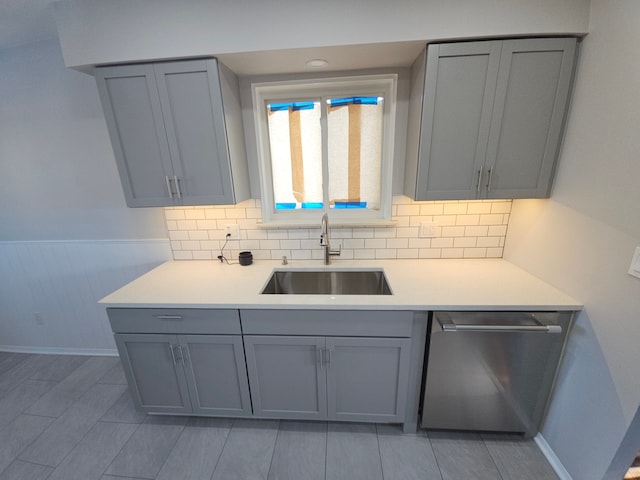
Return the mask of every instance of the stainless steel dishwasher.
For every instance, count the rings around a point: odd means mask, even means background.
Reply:
[[[435,312],[432,319],[424,389],[421,424],[423,428],[492,431],[519,432],[528,437],[536,434],[544,415],[572,319],[572,312]]]

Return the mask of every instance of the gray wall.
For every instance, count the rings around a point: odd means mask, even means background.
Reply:
[[[94,79],[90,76],[65,68],[57,39],[27,46],[0,51],[0,172],[0,277],[3,283],[0,289],[0,350],[66,353],[115,354],[115,347],[104,309],[96,301],[172,256],[162,209],[130,209],[126,207]]]
[[[585,307],[571,336],[556,392],[542,434],[575,480],[621,479],[612,473],[621,469],[609,463],[630,464],[633,454],[615,456],[617,450],[626,451],[634,436],[626,435],[640,402],[640,383],[637,375],[640,356],[640,280],[627,274],[635,247],[640,245],[640,88],[640,64],[637,60],[637,48],[640,43],[640,3],[634,0],[617,1],[593,0],[590,33],[585,40],[558,174],[551,200],[514,200],[504,257],[582,301]]]
[[[95,83],[93,77],[65,68],[57,40],[26,46],[0,51],[0,170],[2,174],[2,187],[0,191],[0,240],[109,239],[167,238],[163,209],[130,209],[126,207]]]

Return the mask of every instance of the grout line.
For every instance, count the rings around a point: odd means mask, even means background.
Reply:
[[[228,440],[231,435],[232,431],[235,426],[237,419],[238,418],[233,418],[230,420],[232,420],[231,424],[228,429],[227,433],[225,437],[224,443],[220,451],[220,453],[218,457],[210,478],[213,479],[214,476],[219,464],[220,460],[222,457],[226,448]]]

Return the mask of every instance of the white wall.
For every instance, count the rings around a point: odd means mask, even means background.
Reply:
[[[58,351],[95,352],[115,352],[104,309],[96,304],[98,299],[156,265],[171,257],[163,209],[131,209],[126,206],[95,83],[90,76],[65,68],[57,40],[0,51],[0,169],[1,173],[0,207],[0,349],[38,349]]]
[[[358,0],[321,2],[309,0],[244,1],[228,0],[207,1],[187,0],[177,3],[171,0],[112,0],[64,0],[56,4],[56,19],[66,65],[74,67],[94,64],[148,59],[326,46],[490,36],[568,33],[588,33],[589,0],[460,0],[447,2],[439,0]]]
[[[635,248],[640,245],[640,88],[640,64],[638,60],[640,3],[634,0],[617,1],[592,0],[590,34],[585,38],[559,169],[551,200],[514,200],[504,257],[582,301],[585,307],[570,338],[567,354],[542,434],[574,479],[584,480],[621,477],[604,475],[617,469],[609,467],[640,404],[640,383],[637,378],[640,361],[640,280],[626,274]],[[616,458],[616,462],[631,462],[632,456],[626,459]]]
[[[65,68],[58,43],[56,40],[0,51],[0,170],[2,174],[2,187],[0,191],[0,240],[102,239],[133,238],[163,238],[167,237],[162,209],[130,209],[126,206],[95,83],[93,77]]]

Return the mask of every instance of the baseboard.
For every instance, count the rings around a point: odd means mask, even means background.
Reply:
[[[538,433],[533,439],[560,479],[561,480],[573,480],[572,476],[571,476],[555,453],[546,441],[542,435],[543,434]]]
[[[0,351],[4,352],[19,353],[41,354],[64,355],[102,356],[118,356],[118,353],[116,349],[95,349],[56,347],[40,347],[18,346],[14,346],[0,345]]]

